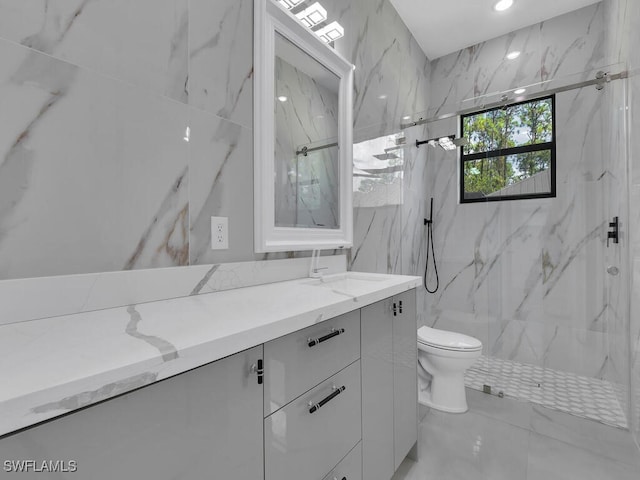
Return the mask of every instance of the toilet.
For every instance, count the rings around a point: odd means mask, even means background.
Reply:
[[[464,372],[480,357],[482,350],[482,344],[478,339],[462,334],[423,326],[418,329],[418,377],[419,403],[438,410],[453,413],[465,413],[468,409],[464,381]]]

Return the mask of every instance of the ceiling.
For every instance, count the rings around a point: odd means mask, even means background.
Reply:
[[[508,10],[501,12],[494,11],[493,6],[497,0],[390,0],[428,58],[432,60],[467,47],[578,9],[597,2],[600,0],[514,0],[514,5]]]

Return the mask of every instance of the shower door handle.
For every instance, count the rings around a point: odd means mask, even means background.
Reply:
[[[615,244],[619,243],[619,216],[614,216],[612,222],[609,222],[609,227],[611,230],[607,232],[607,248],[609,245],[609,240],[612,239]]]

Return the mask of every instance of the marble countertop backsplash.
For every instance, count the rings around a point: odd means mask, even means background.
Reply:
[[[178,374],[292,332],[416,287],[420,284],[420,277],[376,274],[363,274],[333,283],[328,281],[346,273],[338,273],[323,280],[304,278],[166,300],[48,318],[0,325],[0,378],[4,379],[0,394],[0,436]]]

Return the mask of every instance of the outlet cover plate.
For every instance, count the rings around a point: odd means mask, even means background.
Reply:
[[[228,217],[211,217],[211,248],[214,250],[224,250],[229,248],[229,240]]]

